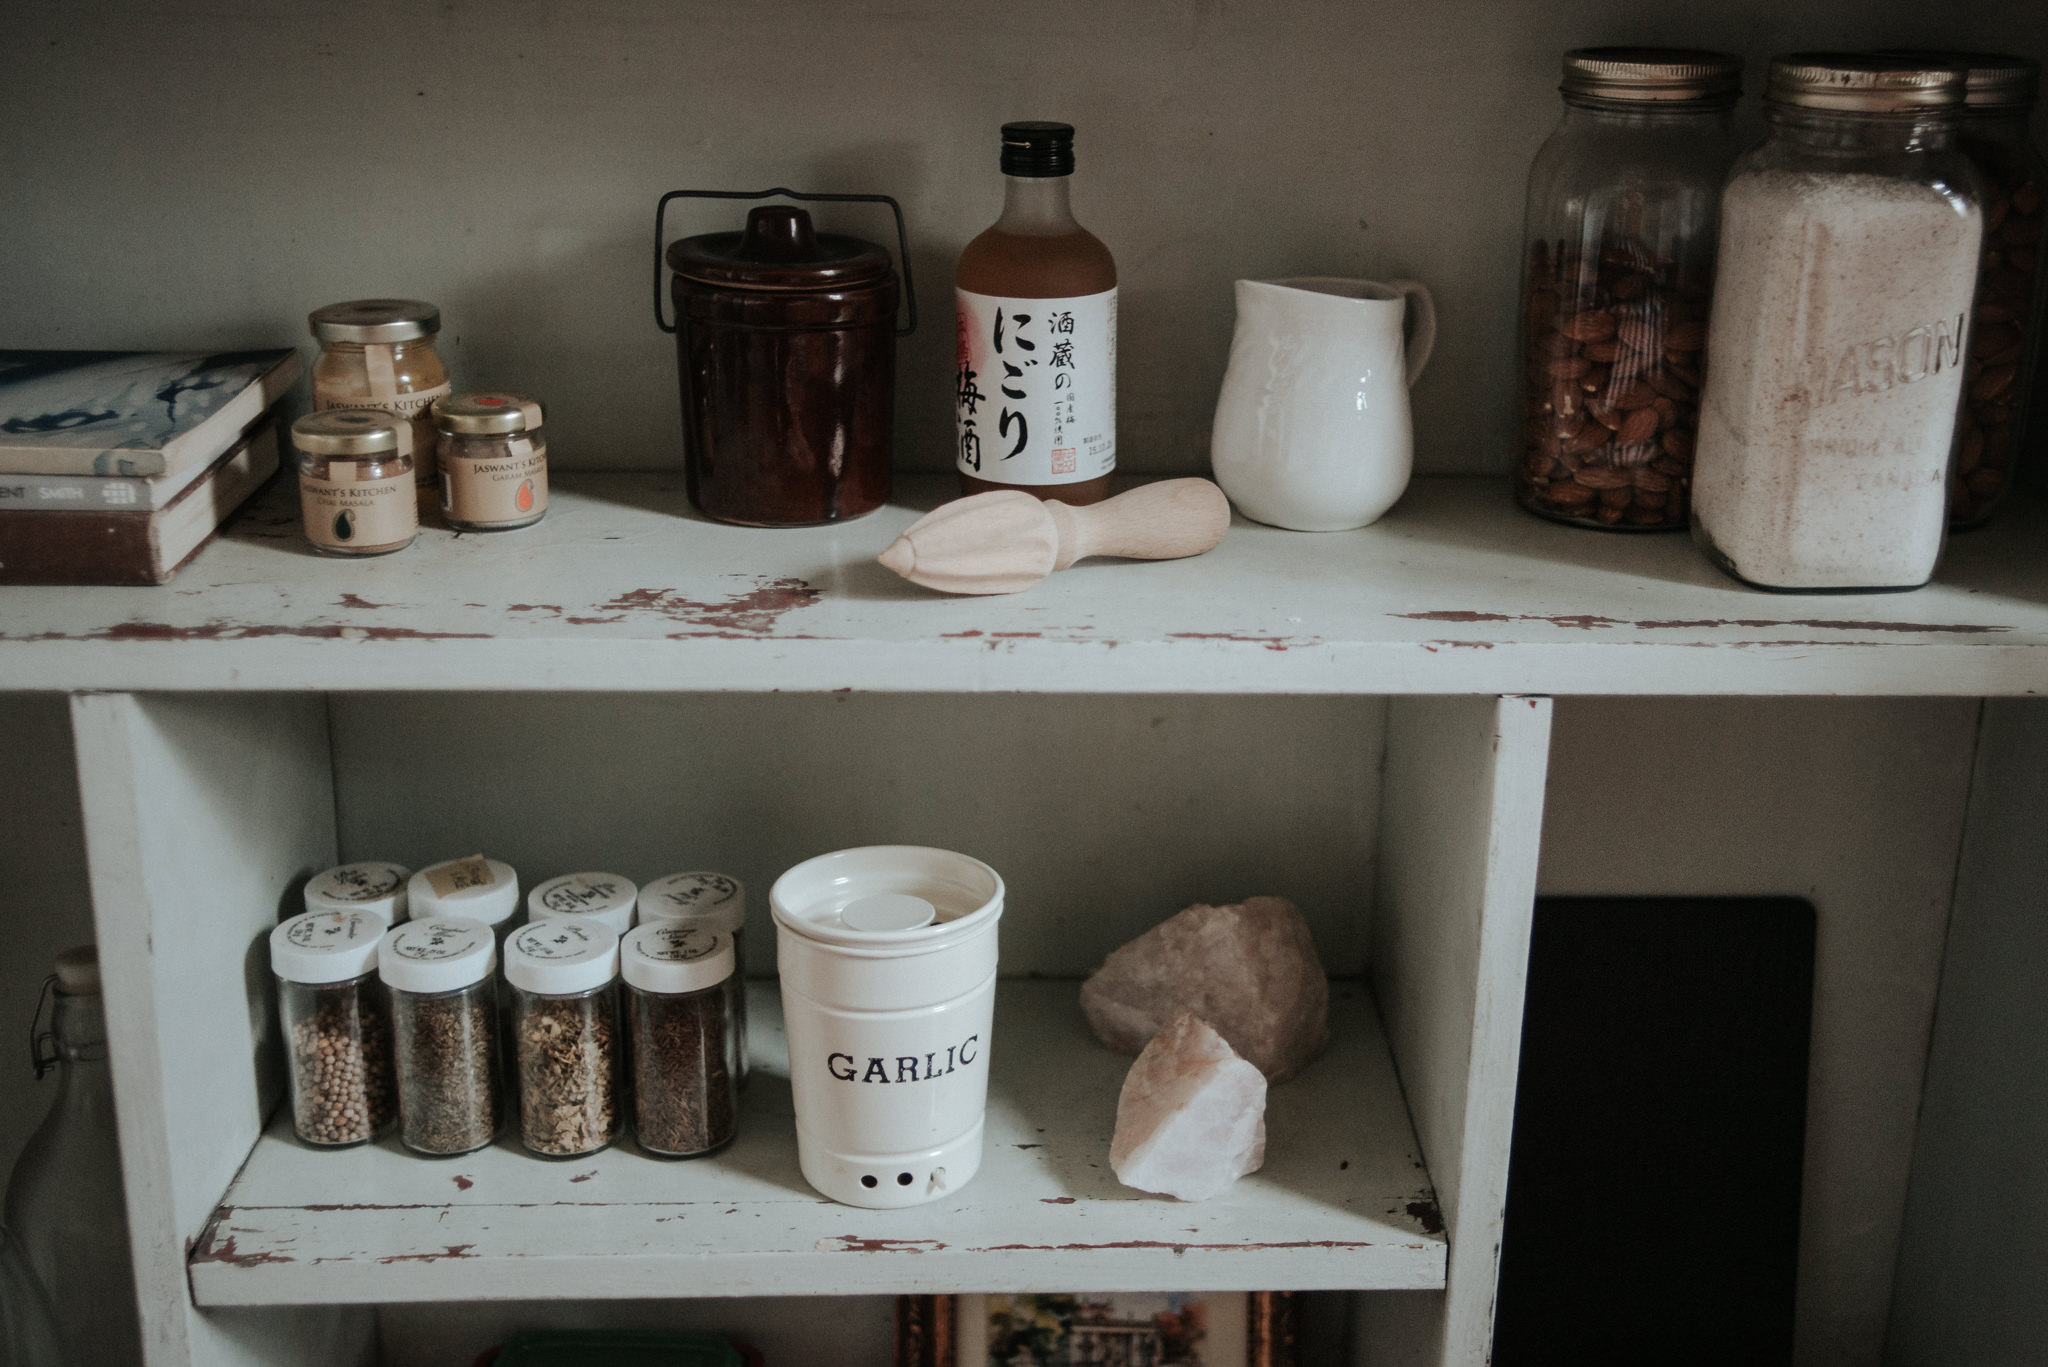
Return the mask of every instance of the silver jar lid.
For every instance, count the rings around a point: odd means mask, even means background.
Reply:
[[[441,325],[440,313],[435,305],[421,301],[400,299],[368,299],[338,303],[320,308],[309,314],[309,326],[316,339],[363,344],[392,344],[432,337],[439,332]]]
[[[1960,65],[1967,69],[1965,103],[1967,112],[2023,112],[2032,109],[2038,97],[2040,62],[2018,55],[1976,52],[1906,49],[1885,49],[1876,54],[1886,58],[1910,60],[1938,66]]]
[[[1740,57],[1709,50],[1644,47],[1601,47],[1570,50],[1563,58],[1562,94],[1618,101],[1713,104],[1731,103],[1739,96],[1742,66]]]
[[[1777,104],[1825,111],[1863,113],[1900,113],[1959,109],[1965,94],[1965,67],[1921,58],[1903,58],[1861,53],[1803,52],[1772,59],[1767,80],[1766,101]]]
[[[303,415],[293,422],[291,432],[293,446],[307,455],[338,456],[362,456],[386,453],[410,454],[411,438],[409,424],[378,409],[333,409]]]
[[[518,394],[506,392],[446,394],[432,403],[431,412],[439,431],[453,435],[481,435],[504,434],[538,430],[544,423],[544,412],[540,402]]]

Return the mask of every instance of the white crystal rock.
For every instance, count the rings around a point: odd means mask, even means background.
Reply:
[[[1304,917],[1290,901],[1275,897],[1255,897],[1237,905],[1189,907],[1113,952],[1081,988],[1081,1004],[1096,1035],[1108,1048],[1135,1055],[1180,1011],[1193,1011],[1272,1081],[1282,1081],[1307,1065],[1328,1043],[1328,983]]]
[[[1237,1178],[1260,1167],[1264,1158],[1267,1079],[1200,1018],[1183,1011],[1144,1048],[1128,1073],[1121,1090],[1110,1165],[1124,1185],[1193,1202],[1225,1192]]]

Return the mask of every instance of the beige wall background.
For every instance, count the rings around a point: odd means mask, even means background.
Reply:
[[[996,127],[1009,118],[1060,118],[1078,125],[1077,212],[1115,251],[1122,275],[1121,462],[1130,471],[1200,470],[1232,323],[1231,280],[1308,273],[1420,278],[1437,292],[1442,342],[1415,395],[1420,468],[1440,473],[1506,469],[1514,273],[1526,166],[1557,115],[1557,55],[1577,43],[1660,42],[1726,47],[1747,55],[1753,91],[1769,53],[1800,47],[1935,42],[2048,47],[2043,7],[2000,0],[1929,8],[1899,0],[1705,0],[1697,5],[1615,0],[1320,0],[1123,0],[762,0],[744,4],[681,0],[354,0],[11,1],[0,13],[0,346],[181,348],[301,344],[309,308],[365,294],[416,295],[441,304],[458,385],[530,389],[549,402],[556,463],[583,468],[661,467],[681,458],[673,349],[651,320],[652,208],[661,191],[682,186],[885,192],[904,202],[926,321],[899,359],[899,464],[939,469],[951,451],[950,272],[961,246],[999,211]],[[678,217],[677,233],[737,226],[739,210],[713,207]],[[885,213],[831,213],[830,226],[886,238]]]

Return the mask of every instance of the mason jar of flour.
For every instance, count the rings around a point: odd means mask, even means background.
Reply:
[[[1717,284],[1707,342],[1715,363],[1705,383],[1694,475],[1694,537],[1721,568],[1753,587],[1789,592],[1907,590],[1928,582],[1942,549],[1983,222],[1975,173],[1955,142],[1966,85],[1963,68],[1851,54],[1805,53],[1773,60],[1766,89],[1767,139],[1737,161],[1723,195]]]

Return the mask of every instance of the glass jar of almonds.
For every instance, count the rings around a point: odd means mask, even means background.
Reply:
[[[1562,91],[1566,112],[1531,166],[1525,223],[1520,342],[1521,398],[1517,498],[1531,512],[1566,523],[1623,530],[1666,530],[1688,526],[1691,473],[1713,272],[1721,185],[1734,152],[1729,119],[1740,90],[1740,59],[1723,54],[1682,49],[1592,48],[1566,53]]]

